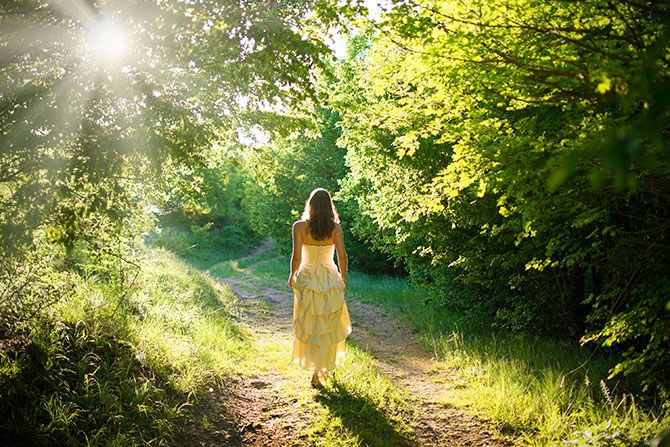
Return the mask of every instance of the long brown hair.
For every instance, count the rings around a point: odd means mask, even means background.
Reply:
[[[323,240],[329,237],[334,229],[336,223],[339,223],[339,217],[330,195],[324,188],[317,188],[312,191],[306,202],[302,218],[308,223],[308,230],[313,239],[318,240]]]

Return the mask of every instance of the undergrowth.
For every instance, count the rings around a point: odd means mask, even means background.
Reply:
[[[404,445],[411,443],[410,412],[406,396],[375,368],[369,354],[350,343],[346,360],[318,395],[295,384],[305,380],[304,372],[290,363],[290,339],[256,340],[234,322],[239,318],[236,297],[225,287],[215,282],[214,277],[247,277],[255,284],[284,288],[289,260],[273,251],[235,260],[241,248],[223,249],[213,242],[206,250],[176,250],[179,256],[159,248],[144,248],[136,257],[142,268],[131,290],[116,283],[96,268],[72,268],[70,294],[32,320],[24,336],[2,341],[0,348],[0,444],[5,445],[170,445],[182,428],[194,424],[191,410],[212,384],[224,385],[231,376],[257,373],[267,367],[283,373],[296,399],[296,410],[310,413],[311,422],[303,435],[310,443],[328,445]],[[567,342],[514,335],[475,325],[427,297],[436,291],[415,286],[401,278],[366,275],[352,270],[347,283],[347,298],[391,308],[410,322],[422,343],[439,358],[439,367],[456,368],[464,383],[445,404],[468,407],[527,445],[594,446],[642,446],[670,422],[667,402],[644,401],[628,393],[624,383],[606,379],[612,360]],[[188,234],[175,243],[166,238],[160,246],[187,245]]]
[[[72,283],[71,292],[46,312],[40,314],[30,321],[24,335],[5,342],[0,353],[0,445],[106,445],[111,446],[168,445],[176,432],[190,420],[190,406],[201,397],[209,384],[225,381],[235,371],[249,346],[249,337],[234,321],[236,317],[235,297],[225,288],[165,250],[145,249],[136,260],[142,268],[132,289],[126,295],[126,285],[116,285],[95,269],[73,269],[69,279]]]
[[[526,445],[597,446],[646,446],[648,440],[670,422],[666,402],[640,402],[624,388],[625,383],[607,379],[612,360],[567,341],[545,339],[502,332],[480,325],[474,328],[461,322],[460,316],[426,298],[436,291],[412,285],[401,278],[382,278],[353,272],[348,283],[349,296],[362,301],[389,307],[407,318],[417,332],[420,340],[446,366],[456,368],[465,385],[451,403],[466,405],[476,410],[481,416],[493,420],[503,432],[511,433]]]
[[[347,284],[347,298],[388,307],[410,322],[423,345],[430,349],[444,366],[457,369],[464,384],[446,404],[468,406],[484,418],[492,420],[503,433],[511,434],[524,445],[595,446],[647,446],[648,440],[670,424],[669,403],[638,398],[627,392],[626,383],[607,378],[613,360],[567,341],[546,339],[506,333],[481,325],[476,325],[443,306],[438,307],[427,297],[436,291],[413,285],[403,278],[376,276],[350,271]],[[250,271],[228,261],[212,266],[214,272],[230,275],[251,274],[259,282],[277,287],[285,283],[289,259],[274,254]]]

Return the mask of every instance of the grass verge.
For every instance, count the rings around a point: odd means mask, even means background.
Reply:
[[[493,420],[502,432],[514,434],[524,445],[597,446],[646,446],[648,440],[670,424],[667,402],[641,402],[621,389],[621,385],[606,378],[612,360],[600,357],[572,343],[503,333],[484,328],[473,328],[462,325],[460,317],[444,307],[436,308],[426,297],[429,291],[411,284],[402,278],[373,276],[353,271],[348,275],[347,298],[387,307],[410,322],[422,343],[433,352],[444,366],[457,368],[465,386],[447,403],[472,408],[482,417]],[[253,275],[254,279],[267,286],[277,287],[284,284],[289,260],[276,254],[272,257],[265,255],[265,261],[250,268],[243,268],[230,262],[223,262],[212,266],[212,272],[228,275]],[[254,259],[247,259],[247,265],[252,265]]]
[[[347,354],[333,376],[324,382],[324,387],[317,392],[307,385],[310,374],[301,369],[291,362],[292,334],[256,334],[252,368],[260,375],[264,373],[279,374],[283,382],[281,386],[283,394],[288,401],[295,401],[296,406],[285,411],[299,411],[309,419],[309,424],[301,429],[299,436],[311,445],[321,445],[330,447],[359,446],[385,447],[414,445],[410,421],[414,418],[413,409],[409,406],[407,392],[396,387],[377,367],[371,355],[351,341],[347,341]],[[209,267],[208,272],[216,277],[244,278],[249,288],[267,287],[280,290],[286,286],[283,271],[287,266],[287,260],[274,250],[238,260],[226,260]],[[265,301],[252,304],[259,310],[268,305]]]
[[[106,445],[110,446],[169,445],[178,430],[190,421],[189,407],[203,394],[208,384],[224,381],[235,371],[250,345],[249,337],[236,323],[236,298],[227,289],[166,251],[158,249],[146,249],[138,262],[143,267],[131,292],[124,297],[125,289],[112,283],[104,275],[71,273],[72,293],[32,322],[24,337],[15,340],[0,352],[0,391],[3,402],[0,418],[0,440],[3,445]]]

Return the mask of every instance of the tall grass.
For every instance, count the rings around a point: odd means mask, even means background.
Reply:
[[[237,299],[229,290],[198,270],[190,268],[167,252],[159,250],[150,250],[144,263],[145,274],[132,298],[126,305],[132,316],[128,319],[131,338],[134,342],[138,353],[154,370],[163,374],[178,391],[192,392],[202,386],[238,370],[239,362],[250,345],[249,336],[233,321],[238,318]]]
[[[248,335],[234,323],[236,316],[236,298],[225,288],[164,250],[146,249],[139,260],[142,270],[131,292],[124,296],[126,288],[97,273],[89,275],[84,267],[70,276],[72,292],[43,314],[35,318],[25,336],[0,351],[0,445],[100,445],[121,446],[169,444],[178,430],[190,421],[189,407],[204,391],[206,385],[225,380],[237,367],[250,345]]]
[[[387,307],[409,321],[423,345],[432,351],[442,366],[457,369],[464,384],[453,392],[450,404],[467,406],[483,417],[491,420],[504,432],[513,434],[524,445],[601,446],[644,446],[647,440],[670,424],[667,402],[642,402],[626,391],[624,383],[607,379],[613,360],[567,341],[545,339],[506,333],[481,325],[476,325],[428,297],[436,291],[413,285],[403,278],[376,276],[351,271],[347,283],[347,298]],[[283,285],[287,277],[288,259],[276,257],[246,271],[259,281],[274,286]],[[229,274],[242,274],[225,262],[211,268]]]
[[[421,342],[446,366],[457,368],[465,384],[454,396],[454,403],[467,405],[484,417],[494,420],[503,431],[515,434],[526,445],[644,446],[647,440],[670,422],[670,417],[660,401],[642,405],[630,394],[625,392],[625,384],[607,379],[613,360],[569,342],[506,333],[482,326],[471,327],[457,314],[427,298],[434,291],[412,285],[401,278],[381,278],[353,272],[348,283],[349,296],[365,302],[382,305],[397,311],[408,319],[418,334]]]

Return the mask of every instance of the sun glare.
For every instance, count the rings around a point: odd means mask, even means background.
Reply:
[[[107,61],[115,60],[121,58],[125,53],[128,46],[128,40],[125,32],[112,17],[105,15],[96,15],[86,27],[85,37],[87,45],[97,58]]]

